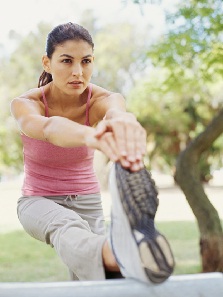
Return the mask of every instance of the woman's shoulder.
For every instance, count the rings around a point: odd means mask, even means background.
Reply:
[[[91,84],[92,86],[92,98],[96,99],[101,98],[105,98],[112,94],[112,92],[95,84]]]
[[[15,110],[19,108],[24,108],[32,106],[35,106],[39,111],[39,109],[42,110],[44,109],[44,105],[42,101],[42,94],[40,88],[32,88],[34,89],[30,89],[18,96],[12,99],[10,104],[11,108],[11,110]]]
[[[92,97],[90,107],[90,115],[91,123],[96,123],[104,118],[105,115],[108,110],[112,108],[113,109],[115,108],[123,110],[125,109],[125,100],[123,96],[119,93],[113,92],[94,84],[92,84]]]
[[[121,102],[125,101],[125,100],[122,94],[117,92],[111,91],[108,90],[97,85],[93,84],[92,85],[92,103],[98,103],[103,102],[103,105],[105,102],[108,103],[112,101]]]
[[[42,93],[40,89],[41,88],[33,88],[26,91],[20,95],[12,99],[11,103],[14,103],[18,101],[21,102],[28,103],[30,101],[42,104]]]
[[[33,88],[31,89],[30,89],[26,91],[17,97],[17,98],[21,98],[33,100],[39,101],[42,97],[42,94],[40,88]]]

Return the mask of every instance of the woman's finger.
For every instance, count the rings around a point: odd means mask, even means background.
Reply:
[[[105,154],[113,161],[117,161],[119,160],[119,156],[116,144],[113,133],[109,132],[107,132],[101,136],[98,140],[98,142],[99,150],[100,150]]]
[[[111,128],[110,122],[108,120],[104,120],[100,122],[99,122],[96,128],[95,129],[95,137],[99,138],[100,137],[106,132],[113,130]]]
[[[123,119],[117,118],[115,119],[105,120],[99,123],[96,129],[95,138],[100,139],[104,135],[110,136],[106,134],[111,132],[113,136],[111,144],[107,139],[107,143],[111,146],[110,148],[116,155],[119,159],[123,166],[128,167],[133,166],[134,169],[140,166],[136,161],[141,161],[146,153],[146,132],[144,128],[135,120],[131,118],[130,120],[128,117]]]

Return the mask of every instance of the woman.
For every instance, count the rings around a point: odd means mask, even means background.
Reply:
[[[143,157],[146,147],[146,133],[134,116],[126,111],[124,98],[119,94],[110,92],[90,82],[93,70],[94,60],[94,44],[88,31],[79,25],[71,23],[58,25],[48,35],[46,49],[46,55],[42,57],[43,72],[39,80],[38,88],[32,89],[11,101],[11,111],[20,129],[24,150],[24,168],[25,176],[22,191],[22,196],[18,202],[18,213],[19,219],[25,230],[33,237],[53,246],[62,260],[68,267],[72,279],[88,280],[101,279],[121,272],[108,242],[104,230],[104,224],[99,185],[93,169],[93,155],[95,149],[100,150],[112,161],[120,164],[131,172],[136,172],[143,168]]]

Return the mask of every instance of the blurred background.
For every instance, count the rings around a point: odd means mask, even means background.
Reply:
[[[221,0],[191,0],[187,1],[173,0],[114,0],[110,1],[96,0],[65,0],[61,2],[53,0],[34,0],[6,1],[0,0],[0,96],[0,264],[0,281],[59,281],[68,279],[67,272],[51,248],[28,237],[19,224],[16,213],[16,202],[20,195],[23,173],[21,140],[13,118],[10,114],[10,101],[28,89],[36,87],[42,70],[41,58],[45,51],[45,43],[48,32],[56,25],[70,21],[79,23],[88,29],[92,36],[95,44],[95,69],[92,81],[109,90],[122,93],[125,97],[128,110],[134,113],[148,133],[147,153],[145,157],[145,165],[150,170],[158,188],[160,203],[157,215],[157,224],[170,240],[176,257],[176,274],[193,273],[212,271],[223,271],[222,257],[223,253],[222,230],[223,208],[223,47],[223,5]],[[107,186],[107,179],[110,163],[100,152],[96,152],[95,161],[95,168],[101,184],[103,204],[106,218],[109,224],[111,200]],[[205,259],[201,247],[203,242],[207,243],[209,254],[217,254],[217,266],[209,257]]]

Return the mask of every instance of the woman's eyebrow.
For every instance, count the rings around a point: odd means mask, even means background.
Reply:
[[[69,58],[74,59],[74,57],[70,55],[66,54],[62,54],[58,57],[65,57]],[[92,57],[92,55],[90,54],[87,55],[81,58],[85,58]]]
[[[90,54],[87,55],[82,58],[85,58],[94,57]]]
[[[73,59],[75,58],[67,54],[61,54],[60,57],[65,57]]]

